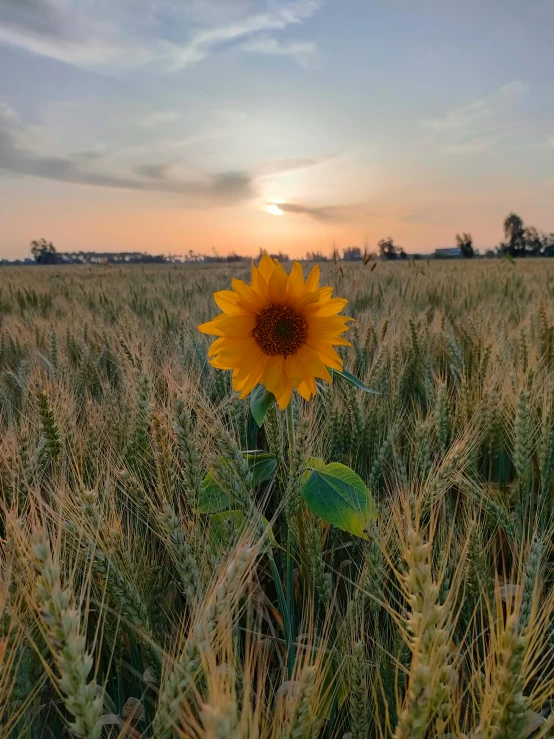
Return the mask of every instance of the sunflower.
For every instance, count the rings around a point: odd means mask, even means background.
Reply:
[[[224,313],[198,327],[202,333],[218,336],[209,349],[210,364],[218,369],[233,370],[233,387],[244,399],[260,382],[274,395],[280,408],[285,409],[289,404],[293,388],[307,401],[316,394],[316,377],[332,383],[328,368],[342,371],[342,361],[333,346],[351,344],[340,335],[348,329],[347,322],[353,319],[338,315],[349,301],[339,298],[332,298],[333,287],[319,287],[320,270],[316,265],[305,281],[301,263],[295,262],[288,276],[281,264],[264,254],[258,267],[252,265],[251,286],[239,279],[232,279],[232,290],[224,290],[214,293],[215,302]]]

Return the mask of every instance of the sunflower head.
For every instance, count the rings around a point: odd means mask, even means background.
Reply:
[[[223,312],[212,320],[199,326],[201,332],[217,336],[209,350],[210,363],[215,367],[233,371],[233,387],[244,399],[260,382],[274,395],[280,408],[284,409],[289,404],[293,388],[307,401],[316,393],[316,378],[332,382],[328,368],[342,371],[342,361],[333,346],[351,344],[340,335],[348,330],[348,317],[338,315],[349,301],[332,297],[332,287],[319,287],[319,267],[315,266],[305,281],[301,263],[295,262],[288,276],[281,264],[265,255],[257,267],[252,265],[251,285],[233,278],[232,289],[214,293],[215,302]]]

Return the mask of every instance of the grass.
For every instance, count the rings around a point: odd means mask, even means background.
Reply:
[[[370,396],[338,380],[307,405],[297,397],[293,406],[294,444],[290,450],[285,415],[270,409],[264,428],[256,429],[246,403],[232,394],[229,375],[207,365],[207,340],[195,327],[215,314],[211,292],[227,287],[232,276],[249,278],[244,266],[9,268],[0,273],[0,737],[168,737],[409,739],[452,736],[478,739],[546,737],[554,733],[554,581],[552,564],[554,440],[554,269],[546,259],[509,263],[494,261],[395,264],[323,266],[323,280],[350,301],[352,347],[343,351],[345,366],[380,394]],[[308,510],[300,493],[307,455],[348,464],[367,482],[379,514],[365,541],[327,525]],[[206,471],[233,501],[233,512],[197,513]],[[264,449],[275,455],[278,466],[270,479],[257,483],[240,449]]]

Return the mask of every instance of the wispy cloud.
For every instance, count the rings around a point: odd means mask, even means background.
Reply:
[[[138,15],[134,1],[123,0],[110,4],[94,0],[0,0],[0,43],[20,47],[32,53],[84,68],[110,70],[129,69],[149,63],[156,63],[171,71],[194,65],[213,54],[231,47],[240,47],[245,51],[289,56],[301,64],[308,64],[315,50],[309,42],[282,42],[267,36],[301,24],[317,12],[323,0],[292,0],[277,4],[269,3],[264,12],[252,12],[251,3],[234,0],[210,3],[210,14],[205,14],[204,20],[210,19],[208,25],[191,31],[191,18],[199,17],[198,13],[188,14],[179,2],[152,0],[143,0],[144,6]],[[172,28],[169,36],[163,29],[167,27]]]
[[[229,45],[260,34],[283,30],[292,25],[299,24],[313,16],[321,6],[321,0],[299,0],[279,7],[275,7],[267,12],[249,15],[232,23],[209,29],[202,30],[195,33],[184,46],[174,52],[173,65],[176,68],[186,67],[197,63],[219,48]]]
[[[231,205],[254,197],[254,185],[252,176],[246,172],[223,172],[212,175],[207,174],[188,179],[174,175],[170,166],[166,162],[139,165],[131,170],[117,170],[109,166],[107,159],[100,153],[96,156],[87,156],[87,152],[74,155],[54,156],[46,154],[30,145],[31,136],[16,112],[4,104],[0,109],[0,169],[17,174],[75,184],[121,189],[164,192],[182,196],[184,201],[207,206],[214,205]]]
[[[272,159],[262,163],[256,167],[256,173],[261,177],[270,177],[276,175],[317,166],[336,159],[338,155],[334,154],[332,155],[325,155],[318,157],[302,157],[283,159]]]
[[[458,154],[465,154],[482,153],[493,148],[503,141],[512,137],[517,131],[517,126],[510,126],[505,130],[496,130],[478,135],[469,135],[465,141],[462,137],[454,143],[442,147],[443,153]]]
[[[18,113],[5,103],[0,102],[0,128],[2,125],[6,126],[10,124],[15,124],[19,123],[21,119]]]
[[[148,37],[140,33],[133,15],[131,5],[127,2],[115,3],[110,6],[110,14],[102,13],[106,9],[101,0],[0,0],[0,43],[22,48],[34,54],[88,69],[118,69],[131,68],[148,62],[162,54],[162,45],[154,39],[148,44]],[[150,0],[145,0],[147,7]]]
[[[276,205],[282,212],[298,215],[304,215],[321,222],[337,222],[347,220],[357,208],[357,206],[313,206],[299,203],[281,202],[276,203],[267,203],[267,205]]]
[[[314,66],[316,61],[316,45],[310,42],[281,42],[272,37],[263,36],[251,39],[240,45],[240,49],[246,52],[290,57],[303,66]]]
[[[128,122],[143,128],[155,127],[164,124],[172,122],[178,119],[180,115],[177,111],[169,110],[161,110],[148,113],[141,117],[134,118]]]
[[[527,124],[525,113],[520,111],[520,104],[529,87],[523,82],[516,80],[503,86],[484,97],[450,109],[439,117],[423,118],[418,121],[420,127],[430,132],[434,146],[444,153],[451,154],[473,154],[486,152],[510,140],[517,134],[524,134]]]
[[[419,125],[424,128],[428,128],[437,131],[447,131],[468,128],[489,118],[495,111],[499,101],[520,96],[528,90],[527,85],[520,81],[514,81],[503,86],[486,97],[470,102],[458,107],[453,108],[440,117],[419,119]]]

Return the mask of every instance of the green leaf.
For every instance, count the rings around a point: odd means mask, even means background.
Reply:
[[[274,395],[265,389],[266,388],[260,383],[252,392],[250,396],[250,407],[252,415],[260,428],[263,425],[266,414],[269,408],[275,400]]]
[[[216,513],[231,508],[231,500],[228,494],[222,490],[214,478],[212,472],[208,472],[202,483],[196,512],[201,514]]]
[[[228,510],[222,512],[216,513],[210,517],[210,526],[209,530],[212,543],[217,544],[228,542],[233,531],[242,532],[245,528],[247,524],[247,519],[244,513],[239,510]]]
[[[320,469],[325,466],[325,462],[323,459],[315,457],[308,457],[305,463],[305,467],[310,470],[313,469]]]
[[[333,369],[331,371],[333,376],[338,376],[365,392],[373,394],[379,394],[378,391],[369,388],[358,378],[346,370],[340,371]]]
[[[345,465],[338,463],[330,463],[318,469],[312,469],[308,476],[303,480],[302,494],[309,508],[322,519],[342,530],[351,533],[364,539],[368,538],[365,529],[368,523],[377,517],[376,507],[368,488],[357,474]]]
[[[197,513],[206,514],[213,514],[230,509],[232,505],[231,496],[220,487],[216,480],[217,473],[213,469],[209,470],[202,483],[197,508]],[[253,484],[257,485],[270,479],[277,466],[277,458],[273,455],[261,452],[250,452],[245,453],[249,468],[252,473]],[[224,460],[219,461],[225,465]]]
[[[210,518],[209,533],[212,543],[217,544],[228,543],[230,536],[233,532],[242,533],[248,525],[248,520],[245,514],[239,510],[228,510],[214,514]],[[264,526],[268,527],[268,535],[271,540],[275,542],[273,533],[266,518],[262,516],[261,520]]]
[[[246,455],[248,462],[249,468],[253,476],[253,483],[256,485],[271,478],[277,466],[277,460],[274,455],[266,453],[249,453]]]

